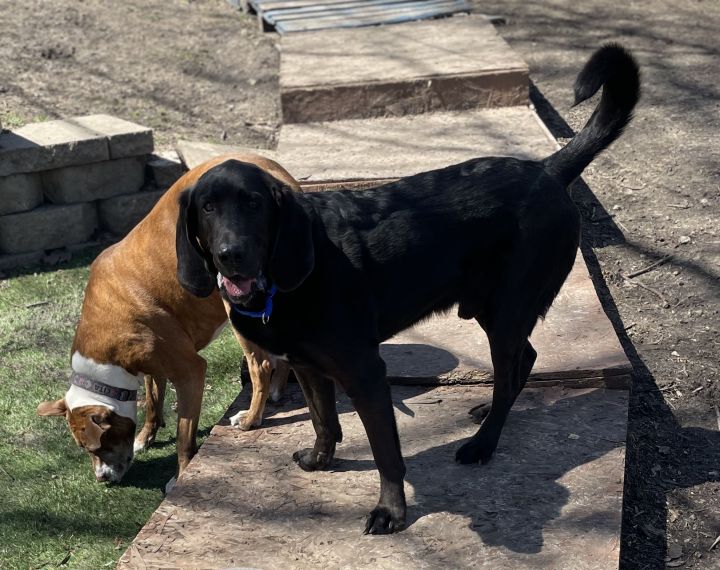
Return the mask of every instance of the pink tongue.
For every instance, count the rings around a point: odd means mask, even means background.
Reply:
[[[250,293],[254,279],[236,279],[233,281],[223,276],[222,281],[223,286],[228,294],[235,297],[244,296]]]

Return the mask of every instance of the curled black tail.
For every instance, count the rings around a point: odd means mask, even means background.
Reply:
[[[580,132],[564,147],[544,160],[548,172],[561,179],[567,185],[580,175],[589,163],[602,151],[620,136],[632,118],[632,112],[640,96],[640,74],[638,66],[632,55],[618,44],[608,44],[594,53],[576,78],[574,88],[576,105],[590,98],[603,86],[603,90],[600,102],[589,120]]]

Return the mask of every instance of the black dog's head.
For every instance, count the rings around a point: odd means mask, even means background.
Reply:
[[[235,160],[228,160],[209,170],[199,178],[196,184],[181,194],[176,236],[177,274],[182,286],[196,296],[207,297],[217,286],[232,303],[249,304],[256,291],[266,289],[268,279],[282,292],[297,288],[312,271],[314,264],[311,221],[291,189],[256,165]]]

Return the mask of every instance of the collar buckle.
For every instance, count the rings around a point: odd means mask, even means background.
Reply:
[[[232,304],[232,309],[240,315],[247,316],[254,318],[260,318],[265,326],[269,322],[273,309],[273,300],[274,296],[277,292],[277,286],[273,284],[267,294],[265,306],[263,311],[246,311],[239,309],[236,305]]]

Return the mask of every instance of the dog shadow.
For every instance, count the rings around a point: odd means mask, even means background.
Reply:
[[[400,420],[400,438],[407,469],[406,482],[409,493],[408,526],[413,526],[432,513],[447,513],[465,518],[468,526],[487,546],[501,546],[515,553],[536,554],[542,550],[546,533],[561,535],[592,533],[610,538],[618,535],[620,528],[621,466],[625,432],[624,415],[616,409],[610,415],[606,406],[626,405],[626,398],[610,397],[606,402],[593,390],[565,390],[565,395],[549,405],[542,404],[539,396],[521,397],[509,417],[493,459],[487,465],[460,465],[455,462],[455,452],[466,439],[460,435],[476,428],[469,416],[458,418],[454,410],[447,419],[431,411],[416,414],[411,423]],[[369,448],[356,439],[347,450],[341,443],[332,471],[341,473],[376,469],[374,460],[354,456],[369,454]],[[348,402],[341,404],[341,412],[351,412],[352,408]],[[437,445],[425,446],[422,441],[442,441]],[[478,402],[468,400],[466,410]],[[609,420],[603,415],[617,416],[618,420]]]

